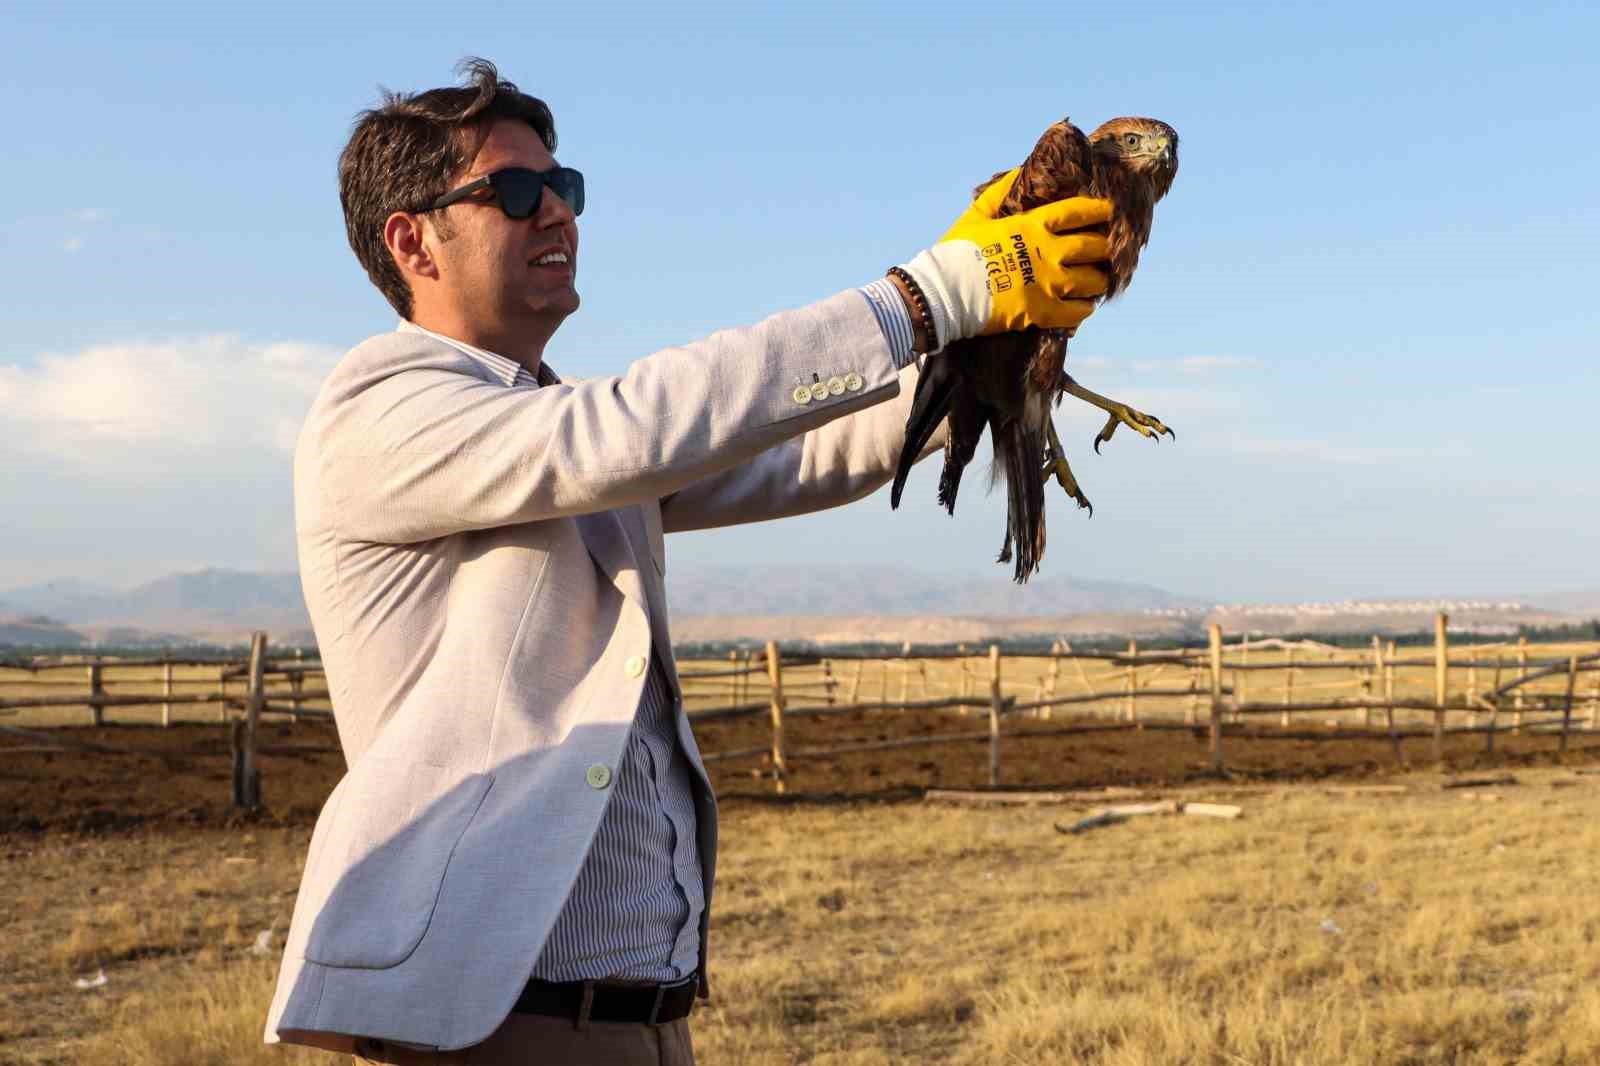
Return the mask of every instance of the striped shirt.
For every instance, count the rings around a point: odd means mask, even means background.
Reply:
[[[678,740],[675,705],[660,661],[654,656],[602,820],[572,889],[534,965],[531,975],[551,982],[615,978],[666,983],[686,977],[698,967],[700,920],[706,903],[689,764]],[[910,315],[897,291],[884,279],[860,289],[878,321],[897,368],[912,360]],[[557,377],[541,363],[537,380],[517,362],[407,322],[400,327],[433,336],[483,363],[508,387],[529,387],[556,383]]]

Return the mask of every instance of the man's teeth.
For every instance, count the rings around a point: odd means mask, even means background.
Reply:
[[[566,264],[568,261],[568,256],[562,252],[553,252],[540,256],[536,261],[536,265],[561,264]]]

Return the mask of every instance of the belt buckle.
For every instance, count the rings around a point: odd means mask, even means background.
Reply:
[[[667,990],[667,985],[657,983],[653,1003],[646,1022],[647,1025],[654,1027],[660,1024],[657,1019]]]

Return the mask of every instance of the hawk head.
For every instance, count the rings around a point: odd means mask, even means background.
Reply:
[[[1158,120],[1144,117],[1119,117],[1104,123],[1090,134],[1089,140],[1096,155],[1113,160],[1128,171],[1141,177],[1159,200],[1170,188],[1178,168],[1178,134],[1172,127]]]

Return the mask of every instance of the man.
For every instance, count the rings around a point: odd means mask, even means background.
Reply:
[[[1109,218],[1104,201],[1069,200],[999,222],[990,217],[1004,189],[969,208],[948,237],[885,280],[637,361],[618,377],[564,384],[542,361],[546,342],[580,302],[574,285],[583,179],[558,165],[549,110],[475,60],[469,86],[392,97],[360,118],[340,161],[341,197],[353,250],[404,321],[351,351],[329,377],[306,419],[295,458],[296,519],[303,587],[323,655],[348,772],[327,801],[312,838],[266,1037],[346,1051],[373,1062],[692,1062],[686,1015],[707,986],[707,924],[716,856],[716,807],[678,693],[663,590],[664,534],[812,511],[865,496],[891,477],[914,384],[913,352],[998,328],[1075,326],[1105,287],[1103,236],[1068,232]],[[1033,279],[982,251],[1016,235],[1034,248]]]

